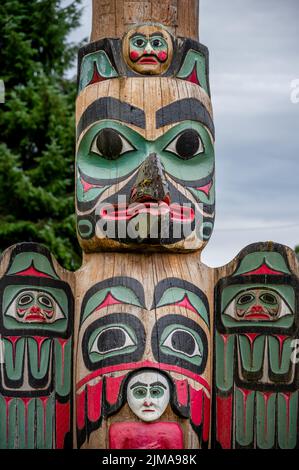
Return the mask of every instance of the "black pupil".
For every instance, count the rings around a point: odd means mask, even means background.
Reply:
[[[269,294],[265,294],[262,296],[262,300],[267,303],[271,304],[275,304],[276,302],[276,301],[275,297]]]
[[[105,331],[99,336],[97,345],[100,352],[105,352],[114,349],[122,348],[125,345],[126,341],[126,336],[124,332],[122,330],[118,329],[113,329]]]
[[[115,159],[119,157],[122,153],[123,145],[122,140],[118,133],[112,129],[103,129],[97,138],[96,144],[99,151],[102,155],[108,159]]]
[[[171,340],[172,345],[175,350],[180,351],[186,354],[190,355],[194,354],[196,344],[194,339],[190,333],[179,331],[178,332],[174,332],[172,335]]]
[[[154,40],[153,43],[154,48],[155,47],[159,47],[160,45],[160,41],[158,40]]]
[[[25,304],[30,303],[31,299],[31,297],[29,296],[24,296],[26,297],[22,297],[20,301],[20,304]]]
[[[144,45],[144,41],[142,39],[138,39],[140,40],[137,40],[137,45],[138,47],[142,47]]]
[[[246,295],[242,297],[241,297],[239,301],[240,304],[244,304],[252,301],[253,300],[253,296],[251,295]]]
[[[185,132],[181,134],[181,135],[178,139],[176,145],[176,149],[177,153],[180,157],[184,159],[188,159],[192,157],[198,152],[200,143],[199,137],[196,131],[192,130],[189,130]]]

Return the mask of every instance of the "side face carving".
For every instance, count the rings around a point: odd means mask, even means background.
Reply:
[[[69,285],[60,279],[54,268],[49,252],[44,248],[35,244],[22,244],[15,247],[10,256],[10,262],[6,273],[0,282],[0,300],[1,304],[0,327],[1,340],[0,344],[2,360],[0,366],[0,410],[1,422],[6,424],[0,430],[0,448],[61,448],[72,445],[71,436],[72,408],[71,404],[72,378],[72,347],[73,297]]]
[[[130,68],[139,74],[152,75],[161,75],[168,69],[172,61],[173,55],[173,39],[170,33],[164,29],[161,25],[149,24],[145,24],[131,30],[125,36],[123,42],[123,55],[125,60]]]
[[[94,286],[86,295],[82,303],[77,363],[81,365],[77,372],[77,435],[78,447],[86,447],[90,441],[98,448],[106,448],[106,433],[108,428],[110,448],[139,448],[141,444],[150,449],[154,437],[152,425],[161,436],[157,440],[159,448],[189,447],[188,436],[192,433],[197,446],[207,446],[209,430],[210,377],[207,365],[209,348],[209,308],[205,295],[192,284],[175,278],[167,279],[158,283],[153,292],[153,304],[146,307],[142,285],[135,279],[122,277],[109,279]],[[137,440],[141,432],[143,445]],[[165,441],[165,431],[169,436]],[[108,422],[104,427],[103,420]],[[128,440],[124,437],[129,433]]]
[[[298,305],[299,284],[298,279],[291,273],[284,247],[276,244],[271,252],[266,244],[250,246],[241,253],[238,268],[231,277],[222,279],[216,287],[216,331],[215,336],[216,352],[214,368],[216,386],[214,406],[216,419],[214,437],[216,442],[225,448],[251,447],[264,448],[293,448],[298,446],[298,367],[292,358],[293,349],[292,342],[298,338]]]
[[[105,50],[89,51],[81,60],[80,92],[77,101],[77,178],[76,182],[77,226],[80,243],[85,252],[109,250],[146,249],[150,251],[183,251],[202,249],[209,239],[213,230],[215,206],[215,185],[214,128],[208,82],[208,58],[197,43],[191,45],[182,39],[181,53],[185,46],[186,55],[175,62],[172,36],[159,25],[141,25],[128,33],[123,40],[123,59],[127,61],[124,69],[116,70],[112,64],[121,44],[100,43]],[[168,77],[160,75],[167,72],[163,67],[173,67],[174,76]],[[124,71],[129,74],[124,81]],[[191,49],[192,45],[200,50]],[[115,72],[119,78],[113,78]]]

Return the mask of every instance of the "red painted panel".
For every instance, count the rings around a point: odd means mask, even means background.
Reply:
[[[216,400],[217,404],[217,414],[216,418],[217,422],[217,441],[219,442],[223,449],[230,449],[232,444],[231,442],[232,426],[232,418],[233,420],[232,411],[232,395],[226,397],[220,397],[218,396]]]
[[[70,402],[62,404],[56,401],[56,449],[64,449],[64,443],[66,434],[70,431],[70,421],[71,423],[70,414]]]
[[[103,385],[102,379],[100,382],[95,385],[89,385],[87,386],[87,390],[88,416],[89,420],[93,422],[97,422],[99,419],[101,415],[102,397],[102,383]]]
[[[203,391],[202,389],[198,391],[194,390],[191,386],[190,389],[190,401],[191,415],[191,419],[194,425],[198,426],[202,424],[203,412]]]
[[[121,384],[125,376],[122,376],[118,377],[106,377],[106,400],[107,400],[109,404],[113,405],[118,401],[120,390]]]
[[[182,406],[187,406],[188,404],[188,381],[186,380],[175,380],[175,381],[177,396],[178,403]]]
[[[85,404],[86,394],[86,390],[84,390],[79,394],[77,394],[76,401],[77,422],[77,426],[79,429],[83,429],[85,425]]]
[[[153,423],[129,422],[125,422],[121,423],[114,423],[110,426],[109,433],[109,449],[184,449],[183,438],[183,433],[179,424],[170,422],[168,423],[163,422]]]

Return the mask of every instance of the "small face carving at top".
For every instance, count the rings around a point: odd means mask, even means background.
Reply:
[[[160,373],[152,371],[141,372],[133,376],[129,381],[127,387],[127,400],[129,406],[135,415],[143,421],[150,422],[158,420],[164,413],[169,403],[170,395],[169,385],[167,379]]]
[[[249,320],[271,320],[276,319],[279,315],[281,306],[281,302],[279,296],[274,292],[266,290],[253,289],[255,290],[249,290],[240,294],[236,299],[236,312],[238,317]]]
[[[172,60],[173,54],[173,42],[170,33],[161,26],[159,25],[154,24],[150,25],[142,25],[128,32],[124,38],[123,43],[123,54],[125,60],[131,69],[140,74],[147,75],[160,75],[167,71]]]
[[[40,291],[30,290],[25,290],[17,297],[9,309],[7,315],[12,317],[19,322],[22,323],[51,324],[64,317],[60,308],[55,300],[49,293]]]

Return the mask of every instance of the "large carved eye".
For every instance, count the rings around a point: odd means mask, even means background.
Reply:
[[[132,41],[133,46],[139,48],[143,48],[145,47],[147,42],[145,38],[141,36],[137,37],[135,37]]]
[[[246,294],[241,295],[237,302],[238,305],[245,305],[255,300],[255,296],[253,294],[249,293],[244,293]]]
[[[167,45],[165,41],[161,38],[153,37],[150,42],[151,42],[151,44],[154,49],[163,47],[167,47]]]
[[[51,299],[47,296],[46,295],[42,295],[38,297],[38,300],[43,307],[49,308],[53,308],[53,303]]]
[[[115,130],[110,128],[105,129],[101,130],[94,140],[91,147],[92,152],[101,156],[109,160],[114,160],[118,158],[122,155],[135,149],[124,137]]]
[[[162,346],[166,347],[175,352],[180,353],[190,358],[193,358],[197,356],[202,357],[202,352],[200,351],[198,343],[195,337],[191,332],[181,328],[178,328],[171,332],[167,337],[162,344]]]
[[[133,346],[136,346],[136,338],[131,337],[128,331],[123,327],[115,326],[111,326],[100,331],[97,335],[92,344],[90,352],[95,353],[102,355],[107,355],[108,353],[119,352],[124,353],[124,350]]]
[[[274,306],[278,304],[278,301],[274,294],[269,293],[265,293],[260,296],[260,300],[266,304],[268,304],[272,306]]]
[[[172,141],[165,150],[166,151],[173,153],[183,160],[188,160],[194,157],[199,154],[204,153],[204,146],[200,136],[199,136],[198,132],[192,129],[190,129],[183,132]]]
[[[33,300],[34,299],[32,295],[28,294],[23,294],[25,295],[21,295],[18,300],[18,305],[21,306],[25,306],[31,303]]]

